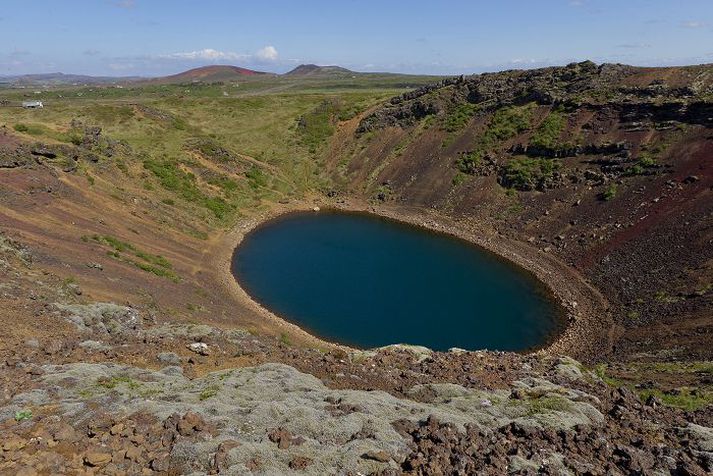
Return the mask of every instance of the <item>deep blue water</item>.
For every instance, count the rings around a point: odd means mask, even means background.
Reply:
[[[325,339],[364,348],[400,343],[423,345],[438,350],[459,347],[470,349],[522,350],[544,344],[558,328],[558,308],[531,275],[494,255],[459,239],[372,215],[326,211],[291,214],[266,223],[247,235],[233,255],[232,270],[241,285],[253,298],[278,315]]]

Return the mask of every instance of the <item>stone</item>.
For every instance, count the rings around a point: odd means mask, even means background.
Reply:
[[[26,340],[25,343],[26,346],[32,348],[39,348],[39,342],[37,339],[33,338]]]
[[[213,459],[212,466],[213,471],[220,473],[225,471],[229,468],[228,459],[228,455],[231,449],[238,447],[241,444],[237,441],[233,440],[225,440],[219,444]]]
[[[176,353],[172,352],[162,352],[157,355],[157,359],[162,363],[167,364],[173,366],[179,365],[181,363],[181,359]]]
[[[209,355],[209,350],[208,345],[202,342],[195,342],[188,345],[188,349],[200,355],[206,356]]]
[[[288,465],[290,469],[297,471],[304,470],[312,463],[312,459],[307,457],[301,456],[294,456],[290,461]]]
[[[112,455],[106,452],[90,451],[84,457],[84,461],[87,465],[96,467],[104,465],[108,463],[112,460]]]
[[[126,450],[125,454],[125,458],[135,462],[137,462],[141,459],[142,449],[136,446],[131,446]]]
[[[26,441],[18,437],[12,437],[3,443],[2,448],[5,451],[16,451],[21,449],[26,446]]]
[[[273,442],[278,444],[278,449],[286,449],[290,447],[292,443],[292,437],[291,433],[287,430],[282,428],[276,428],[271,431],[268,435],[269,440]]]
[[[386,452],[382,450],[370,450],[360,456],[364,459],[366,459],[385,463],[390,461],[392,459],[390,455]]]

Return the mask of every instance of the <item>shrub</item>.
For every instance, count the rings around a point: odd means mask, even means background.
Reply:
[[[545,118],[535,132],[530,140],[530,144],[539,148],[554,149],[559,148],[562,146],[559,142],[559,137],[566,123],[565,117],[560,111],[553,111]]]
[[[605,201],[609,201],[613,200],[616,196],[617,192],[617,185],[613,183],[611,183],[603,193],[601,198]]]
[[[525,191],[537,189],[542,189],[546,186],[547,182],[553,180],[555,173],[560,169],[560,162],[556,159],[534,158],[515,158],[506,163],[501,170],[500,179],[500,184],[506,187]]]
[[[464,128],[478,110],[478,106],[470,103],[465,103],[459,105],[452,110],[445,118],[443,126],[443,129],[451,133],[456,132]]]
[[[481,159],[489,152],[498,146],[502,141],[507,140],[526,130],[530,127],[531,115],[533,106],[528,105],[526,106],[512,106],[499,109],[495,111],[486,127],[477,138],[473,150],[465,154],[457,161],[456,165],[459,170],[465,173],[474,174],[476,171]]]
[[[460,172],[466,173],[471,175],[475,173],[481,162],[482,158],[483,152],[478,150],[465,153],[458,159],[457,163],[457,167]]]

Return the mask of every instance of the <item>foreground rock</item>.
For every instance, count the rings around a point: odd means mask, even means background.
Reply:
[[[78,363],[64,365],[44,365],[37,389],[18,395],[0,411],[5,442],[0,458],[0,470],[19,471],[23,466],[58,474],[92,467],[106,473],[235,474],[489,474],[546,472],[550,474],[584,473],[595,474],[668,474],[677,470],[699,475],[711,470],[711,428],[683,424],[680,430],[687,444],[671,441],[653,417],[649,423],[649,433],[664,440],[652,447],[646,435],[638,435],[632,423],[618,426],[603,412],[607,406],[596,396],[536,377],[514,381],[509,389],[481,390],[450,384],[416,385],[408,391],[410,398],[399,398],[381,391],[332,390],[318,379],[281,363],[215,372],[190,381],[177,366],[154,371],[119,365]],[[645,416],[647,409],[630,393],[615,394],[620,422]],[[29,406],[39,414],[23,420],[16,417]],[[574,365],[568,360],[559,365]]]

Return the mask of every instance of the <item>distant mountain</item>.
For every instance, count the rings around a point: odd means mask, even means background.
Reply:
[[[212,65],[192,69],[184,72],[169,76],[151,79],[150,82],[171,83],[180,83],[203,82],[207,83],[214,82],[222,82],[240,79],[247,77],[254,76],[268,75],[269,73],[262,72],[240,67],[228,65]]]
[[[125,82],[140,79],[137,77],[109,77],[58,73],[31,74],[12,76],[0,77],[0,84],[5,84],[17,87],[25,86],[28,87],[51,86],[72,85],[78,85],[109,84]]]
[[[313,64],[303,64],[286,73],[285,76],[344,76],[358,74],[358,73],[342,67],[331,65],[333,66],[321,66]]]

